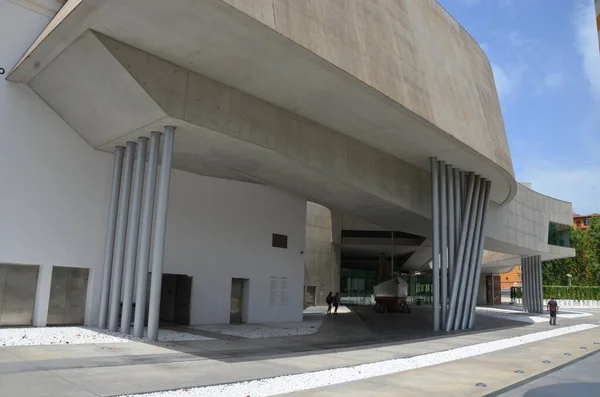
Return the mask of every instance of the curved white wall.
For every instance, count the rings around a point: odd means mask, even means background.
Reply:
[[[0,75],[0,179],[2,190],[0,197],[0,263],[9,263],[41,265],[34,321],[34,325],[45,325],[52,266],[84,267],[90,269],[86,315],[86,324],[96,324],[98,307],[113,159],[111,155],[94,150],[26,85],[8,82]],[[194,277],[191,319],[192,324],[228,322],[231,277],[250,279],[248,322],[301,320],[303,291],[305,229],[306,223],[306,202],[266,186],[208,178],[173,170],[167,230],[165,272],[189,274]],[[0,0],[0,37],[9,38],[0,45],[0,67],[10,70],[28,46],[48,23],[47,17],[5,0]],[[269,305],[269,276],[288,277],[290,302],[286,307]],[[288,234],[288,250],[271,248],[271,233]]]

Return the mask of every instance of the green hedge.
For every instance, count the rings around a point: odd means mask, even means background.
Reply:
[[[553,297],[557,299],[568,300],[600,300],[600,287],[586,287],[574,286],[570,287],[562,286],[543,286],[543,293],[544,299],[549,299]],[[511,287],[511,298],[522,298],[522,287]]]

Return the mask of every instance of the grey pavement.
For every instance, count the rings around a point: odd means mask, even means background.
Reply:
[[[600,365],[600,354],[596,352],[587,357],[570,364],[556,371],[546,374],[519,387],[513,388],[509,391],[493,394],[494,397],[587,397],[600,395],[600,379],[599,375]]]
[[[548,324],[527,324],[481,316],[477,320],[477,331],[448,334],[431,332],[427,308],[417,308],[412,315],[375,315],[365,312],[326,317],[320,331],[313,335],[297,337],[258,339],[231,338],[227,337],[217,340],[158,343],[132,343],[93,345],[66,345],[7,347],[0,348],[0,395],[24,397],[78,395],[107,396],[210,385],[300,373],[374,362],[396,358],[408,357],[521,335],[548,329]],[[598,322],[598,316],[564,321],[560,326],[586,322]],[[419,329],[423,332],[424,338],[416,339]],[[24,390],[23,384],[33,384]]]

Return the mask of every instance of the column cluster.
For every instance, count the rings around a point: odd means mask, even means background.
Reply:
[[[432,192],[433,254],[433,323],[435,331],[444,330],[449,331],[474,327],[475,311],[484,244],[484,228],[491,186],[491,182],[472,172],[465,172],[431,157]]]
[[[537,256],[524,257],[521,259],[521,263],[523,292],[523,305],[526,311],[532,313],[542,313],[544,309],[543,304],[542,271],[542,265],[541,258],[538,254]]]
[[[99,327],[114,332],[130,333],[133,304],[135,295],[135,306],[133,336],[142,337],[144,333],[148,300],[148,340],[158,340],[158,327],[167,211],[174,133],[174,127],[167,126],[162,134],[158,132],[152,132],[148,151],[148,138],[140,137],[137,142],[127,142],[125,147],[119,146],[115,147],[115,154],[102,283],[99,320]],[[162,160],[159,178],[158,189],[156,189],[156,181],[161,135],[164,136],[161,156]],[[152,263],[149,301],[147,297],[147,282],[150,263]],[[146,157],[148,157],[148,165],[146,171]],[[156,209],[153,203],[157,197]],[[152,219],[156,210],[156,220]]]

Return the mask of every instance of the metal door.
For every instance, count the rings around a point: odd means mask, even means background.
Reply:
[[[190,305],[191,299],[192,277],[184,275],[178,275],[176,282],[176,298],[175,319],[175,323],[179,325],[190,325]]]
[[[312,306],[314,306],[316,301],[316,286],[306,286],[304,307],[306,308]]]
[[[39,270],[39,266],[15,265],[0,264],[0,325],[32,325],[34,307],[37,288],[37,282]]]
[[[162,279],[161,291],[160,312],[160,321],[164,323],[173,323],[175,320],[176,294],[177,284],[177,275],[173,274],[163,274]]]
[[[82,325],[84,321],[88,279],[89,275],[89,269],[81,268],[64,267],[54,266],[52,272],[51,287],[49,303],[47,325]]]
[[[230,310],[230,324],[238,324],[242,323],[243,302],[243,298],[244,294],[243,291],[244,279],[232,279],[231,287]]]

